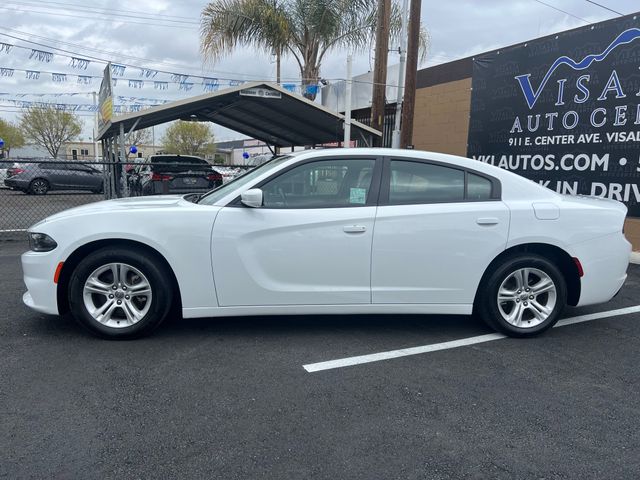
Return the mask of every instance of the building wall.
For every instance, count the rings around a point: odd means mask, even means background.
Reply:
[[[416,149],[466,156],[470,111],[472,78],[471,58],[469,58],[417,71],[418,75],[414,121],[413,144]],[[625,223],[625,236],[632,243],[634,251],[640,251],[640,218],[628,218]]]
[[[634,251],[640,251],[640,218],[627,218],[624,229],[625,229],[625,235],[628,241],[632,243]]]
[[[416,103],[414,117],[414,125],[413,144],[416,149],[466,156],[471,96],[471,78],[458,80],[417,89],[416,94]]]

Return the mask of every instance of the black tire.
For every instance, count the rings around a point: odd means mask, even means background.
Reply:
[[[478,291],[475,311],[481,319],[493,329],[512,337],[529,337],[537,335],[551,328],[559,319],[566,304],[567,294],[566,282],[563,275],[555,265],[544,257],[534,254],[521,254],[506,259],[486,276]],[[540,273],[545,274],[553,282],[555,289],[555,300],[551,308],[550,293],[544,293],[536,294],[533,301],[529,300],[535,293],[524,288],[515,291],[514,300],[498,303],[498,291],[505,281],[505,289],[513,290],[519,287],[511,286],[508,282],[515,281],[512,275],[521,269],[533,269],[528,279],[541,281]],[[502,309],[508,317],[513,310],[507,312],[511,307],[515,308],[519,305],[523,312],[521,326],[517,326],[507,321],[503,315]],[[536,306],[546,302],[550,302],[546,305],[550,310],[543,321],[538,320],[533,312],[538,310]],[[526,326],[529,322],[534,326]]]
[[[40,178],[36,178],[31,181],[29,185],[29,192],[35,195],[44,195],[49,191],[50,187],[49,183],[46,179]]]
[[[108,247],[96,251],[85,257],[75,269],[71,276],[68,290],[70,310],[76,320],[93,334],[106,339],[119,340],[138,338],[149,334],[162,323],[171,308],[173,297],[173,286],[165,266],[155,257],[142,249],[130,248],[114,248]],[[117,321],[118,325],[111,326],[103,324],[93,317],[85,305],[84,294],[85,283],[91,274],[103,266],[113,263],[125,264],[139,271],[148,282],[151,290],[151,298],[148,310],[140,320],[130,325],[126,323],[124,307],[115,306],[112,323]],[[96,293],[98,299],[103,297],[107,303],[107,297]],[[122,322],[124,326],[120,326],[118,319],[123,316]],[[120,294],[125,293],[118,290]]]

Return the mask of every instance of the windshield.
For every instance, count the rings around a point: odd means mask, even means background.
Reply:
[[[275,157],[269,161],[257,167],[221,186],[209,192],[200,198],[196,203],[207,205],[213,205],[234,190],[248,184],[249,183],[267,171],[290,159],[290,155],[285,156]]]

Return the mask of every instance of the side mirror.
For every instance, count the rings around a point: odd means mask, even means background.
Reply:
[[[245,191],[241,195],[241,203],[248,207],[254,208],[258,208],[262,207],[263,201],[263,193],[261,189],[256,188]]]

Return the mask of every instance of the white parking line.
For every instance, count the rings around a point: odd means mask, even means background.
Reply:
[[[493,333],[445,342],[421,346],[388,351],[371,354],[345,358],[303,365],[303,368],[309,373],[386,360],[407,356],[449,349],[492,341],[507,338],[506,336],[498,333]],[[554,328],[590,321],[598,319],[631,314],[640,312],[640,304],[636,306],[566,318],[559,321]]]

